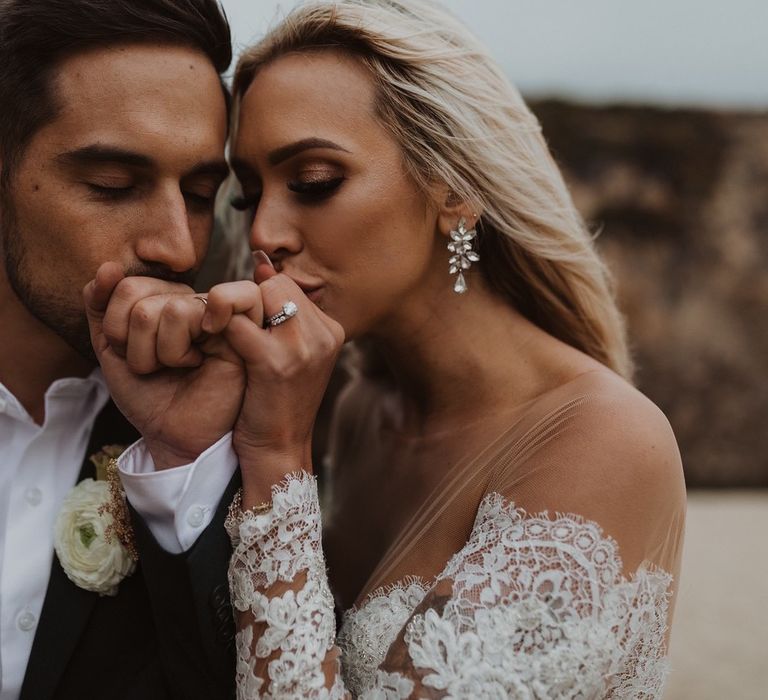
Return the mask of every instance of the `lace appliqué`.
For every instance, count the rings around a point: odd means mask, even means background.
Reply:
[[[355,696],[373,687],[377,670],[384,660],[390,646],[412,615],[414,610],[423,600],[431,586],[419,578],[410,577],[392,586],[378,589],[369,595],[360,609],[352,609],[345,612],[337,641],[342,657],[342,665],[347,685]],[[383,674],[379,679],[380,684],[390,684],[394,682],[393,674]],[[395,699],[402,696],[394,694]]]
[[[412,578],[372,593],[361,607],[347,612],[338,637],[344,680],[334,647],[333,603],[325,572],[317,491],[313,476],[293,473],[273,489],[273,507],[268,513],[231,513],[226,525],[235,549],[229,569],[233,605],[241,615],[238,635],[237,685],[239,698],[330,698],[355,697],[397,700],[412,697],[418,686],[431,697],[548,699],[627,698],[660,698],[667,667],[664,642],[671,576],[643,566],[630,580],[624,579],[617,545],[595,524],[573,515],[528,515],[495,493],[482,501],[470,539],[432,583]],[[390,647],[405,627],[403,642],[417,677],[381,667]],[[447,602],[414,615],[417,606],[428,601],[433,584],[447,581],[452,592]]]
[[[334,645],[335,625],[333,598],[328,586],[321,546],[321,524],[316,481],[311,475],[302,472],[289,475],[272,489],[272,507],[268,512],[241,511],[236,500],[225,523],[234,549],[229,568],[229,580],[232,604],[236,611],[250,615],[249,623],[241,626],[236,637],[236,681],[238,698],[245,700],[257,698],[342,698],[341,679],[328,690],[322,664]],[[263,688],[265,680],[255,672],[257,659],[270,659],[267,664],[269,688]],[[305,583],[297,590],[285,585],[294,583],[300,575]]]
[[[481,503],[469,543],[451,559],[436,581],[447,580],[452,584],[452,596],[440,613],[433,608],[412,617],[403,638],[413,663],[422,673],[421,684],[440,697],[545,699],[596,698],[660,698],[668,668],[664,645],[671,575],[643,567],[629,581],[622,577],[617,544],[603,534],[599,526],[573,515],[528,516],[497,494],[490,494]],[[377,690],[385,681],[392,689],[396,675],[359,667],[369,658],[383,659],[397,632],[384,641],[378,653],[370,648],[381,635],[367,633],[374,622],[381,629],[391,627],[381,620],[388,599],[406,594],[393,588],[385,594],[373,594],[374,616],[369,620],[369,601],[346,616],[340,639],[353,639],[368,650],[364,656],[350,645],[342,646],[344,668],[350,678],[373,679],[357,690],[365,697],[409,698],[412,690],[379,695]]]

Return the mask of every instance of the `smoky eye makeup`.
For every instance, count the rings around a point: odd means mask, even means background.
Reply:
[[[346,179],[341,168],[324,165],[308,165],[302,167],[295,172],[294,176],[289,179],[287,185],[288,189],[306,201],[321,200],[331,196],[341,185]]]
[[[341,185],[345,179],[343,175],[338,177],[307,180],[297,180],[289,181],[288,185],[288,189],[304,198],[323,199],[333,194]]]

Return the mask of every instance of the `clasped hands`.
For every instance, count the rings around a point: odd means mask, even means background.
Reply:
[[[286,474],[300,469],[311,470],[311,438],[315,417],[345,334],[341,326],[315,306],[288,276],[277,273],[267,260],[257,261],[253,280],[219,284],[207,294],[207,305],[186,285],[145,277],[125,277],[119,264],[105,262],[83,292],[93,347],[116,405],[141,434],[158,470],[190,463],[230,430],[243,476],[243,506],[248,507],[269,499],[271,486]],[[298,306],[297,315],[275,328],[263,328],[263,319],[277,313],[289,299]]]

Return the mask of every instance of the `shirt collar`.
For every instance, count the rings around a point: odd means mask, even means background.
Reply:
[[[108,399],[109,392],[101,370],[97,365],[87,377],[66,377],[55,380],[47,389],[45,394],[46,424],[51,415],[56,413],[56,405],[65,403],[68,411],[78,415],[84,412],[94,417],[103,407]],[[32,418],[13,393],[4,385],[0,381],[0,415],[5,414],[22,421],[33,422]]]

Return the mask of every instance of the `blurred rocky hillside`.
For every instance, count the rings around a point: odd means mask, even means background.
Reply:
[[[689,486],[768,486],[768,114],[730,113],[691,110],[670,111],[643,107],[591,107],[541,100],[531,105],[542,123],[544,134],[572,189],[578,207],[593,229],[601,231],[597,242],[615,274],[620,303],[627,317],[638,369],[637,384],[664,410],[674,427],[681,448]]]

